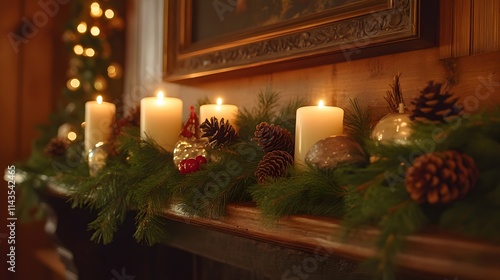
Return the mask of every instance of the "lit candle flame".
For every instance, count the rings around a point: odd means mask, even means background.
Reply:
[[[324,107],[324,101],[322,100],[321,99],[318,103],[318,107]]]
[[[101,95],[99,95],[96,100],[97,100],[98,105],[99,104],[102,104],[103,100],[103,99]]]
[[[72,131],[73,132],[69,132],[67,135],[67,137],[70,141],[74,141],[77,137],[76,133]]]
[[[156,104],[159,105],[159,106],[164,104],[164,92],[161,90],[159,90],[157,94],[157,97]]]
[[[222,99],[220,98],[217,99],[217,104],[216,109],[217,111],[221,111]]]

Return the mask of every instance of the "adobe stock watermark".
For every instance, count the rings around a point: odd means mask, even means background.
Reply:
[[[324,263],[333,253],[329,250],[321,246],[317,246],[314,251],[313,255],[306,257],[300,262],[298,262],[289,269],[284,272],[281,277],[281,280],[300,280],[309,279],[310,275],[318,271],[322,263]],[[347,262],[345,260],[341,260],[339,265],[339,269],[343,270],[347,266]]]
[[[435,152],[437,144],[442,144],[447,140],[447,136],[441,127],[437,127],[432,131],[430,139],[420,139],[416,144],[418,149],[413,150],[407,158],[401,155],[398,156],[398,160],[401,162],[397,174],[388,171],[384,173],[385,180],[393,191],[396,184],[405,182],[406,167],[407,168],[413,165],[415,159],[422,155]],[[457,117],[448,120],[445,115],[445,119],[452,130],[456,130],[462,126],[463,120],[469,118],[471,113],[473,113],[479,109],[480,103],[486,101],[496,90],[496,88],[500,87],[500,82],[493,80],[493,73],[490,73],[488,77],[480,76],[477,77],[478,83],[473,94],[466,96],[463,100],[462,106],[465,112],[468,112]],[[456,110],[460,108],[456,107],[453,109]]]
[[[221,22],[225,20],[225,18],[224,14],[228,12],[233,12],[238,4],[239,0],[214,0],[212,3],[213,7],[218,16]]]
[[[115,269],[112,270],[111,273],[114,276],[110,279],[113,280],[133,280],[137,277],[133,275],[128,275],[124,266],[123,268],[122,266],[121,271],[122,272],[119,272]]]
[[[49,21],[49,18],[52,18],[57,15],[60,9],[60,5],[68,4],[71,0],[39,0],[38,3],[40,9],[33,14],[30,19],[24,16],[21,19],[22,24],[19,30],[17,32],[19,33],[10,32],[7,36],[16,55],[19,51],[19,46],[22,44],[26,44],[38,34],[40,29],[47,25]]]

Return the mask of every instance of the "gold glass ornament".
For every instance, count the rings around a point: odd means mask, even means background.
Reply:
[[[97,175],[100,170],[106,165],[106,161],[110,150],[110,146],[109,144],[105,144],[102,142],[98,142],[95,146],[89,153],[88,158],[89,172],[90,176],[94,176]]]
[[[409,114],[405,113],[390,113],[382,118],[375,126],[372,132],[371,137],[377,143],[384,143],[388,144],[391,143],[395,144],[406,145],[410,143],[410,136],[412,132],[411,122]]]

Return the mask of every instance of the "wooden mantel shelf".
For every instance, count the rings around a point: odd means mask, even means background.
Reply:
[[[251,239],[275,244],[289,248],[307,251],[314,254],[325,255],[332,255],[357,260],[363,260],[374,255],[373,244],[379,230],[373,229],[361,229],[347,238],[342,238],[343,230],[338,220],[330,218],[303,215],[284,218],[275,224],[266,226],[262,222],[259,210],[251,203],[230,204],[227,209],[227,215],[220,219],[212,219],[188,216],[173,207],[165,211],[166,217],[172,220]],[[445,277],[454,277],[458,279],[500,279],[500,246],[476,240],[467,239],[440,232],[428,232],[408,237],[404,250],[398,255],[398,263],[400,267],[414,271],[422,272]]]
[[[285,258],[290,254],[305,253],[298,258],[305,259],[312,256],[318,259],[323,257],[354,261],[364,260],[374,255],[374,241],[379,233],[377,229],[369,228],[361,229],[343,239],[344,231],[338,219],[304,215],[283,218],[271,225],[265,225],[262,221],[259,209],[252,203],[232,203],[227,208],[227,215],[219,219],[212,219],[186,215],[176,204],[164,210],[170,237],[162,243],[216,260],[249,269],[256,269],[255,258],[262,258],[261,263],[272,262],[278,258]],[[427,232],[407,237],[404,249],[397,257],[398,266],[407,272],[425,275],[425,278],[403,278],[406,279],[448,279],[452,280],[477,279],[485,280],[500,279],[500,245],[452,235],[448,233],[428,230]],[[53,185],[48,188],[52,194],[67,197],[67,190]],[[283,279],[300,279],[283,277],[281,273],[277,275]],[[238,250],[251,252],[234,253]],[[331,279],[312,277],[308,279]],[[290,261],[285,266],[290,268]],[[284,251],[276,254],[276,250]]]

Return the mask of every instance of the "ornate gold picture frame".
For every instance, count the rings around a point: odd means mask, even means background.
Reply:
[[[438,1],[428,0],[374,0],[314,1],[292,0],[284,1],[270,0],[265,3],[277,3],[273,6],[261,8],[249,7],[250,0],[170,0],[165,2],[165,19],[164,66],[165,80],[173,82],[203,77],[222,77],[248,75],[350,60],[429,47],[436,45]]]

